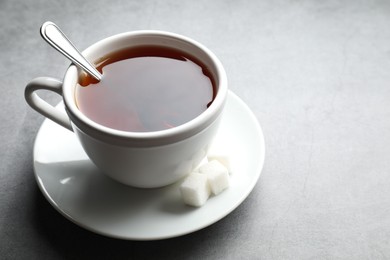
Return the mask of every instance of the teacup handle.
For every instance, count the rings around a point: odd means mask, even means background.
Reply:
[[[47,102],[42,99],[35,91],[40,90],[47,90],[52,91],[62,96],[62,87],[63,83],[59,80],[54,78],[46,77],[39,77],[34,79],[29,83],[27,85],[25,89],[25,98],[28,104],[35,110],[41,114],[62,126],[71,131],[73,131],[69,118],[66,113],[62,112],[55,108]]]

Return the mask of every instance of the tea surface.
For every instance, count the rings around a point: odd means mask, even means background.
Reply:
[[[98,82],[84,74],[79,76],[79,83],[76,89],[76,103],[81,112],[94,121],[102,125],[119,130],[136,132],[157,131],[166,129],[181,125],[195,118],[207,109],[214,97],[214,82],[206,67],[194,58],[180,51],[164,47],[152,46],[139,47],[126,49],[107,55],[96,62],[96,67],[103,75],[102,81]]]

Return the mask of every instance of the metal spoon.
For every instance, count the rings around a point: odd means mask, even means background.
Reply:
[[[69,59],[76,65],[92,76],[99,81],[101,80],[102,76],[96,69],[78,50],[60,29],[57,25],[52,22],[48,21],[43,24],[40,31],[43,38],[45,40],[53,47]]]

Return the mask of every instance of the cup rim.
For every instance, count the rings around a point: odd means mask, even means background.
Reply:
[[[172,143],[182,140],[196,134],[209,126],[222,112],[227,95],[227,76],[222,64],[218,58],[208,48],[194,40],[182,35],[165,31],[149,30],[140,30],[117,34],[101,40],[93,44],[82,52],[86,57],[100,49],[124,38],[129,37],[149,36],[156,37],[165,37],[185,42],[190,44],[205,53],[212,63],[215,69],[215,74],[218,79],[218,88],[217,93],[213,102],[206,110],[196,117],[181,125],[168,129],[146,132],[133,132],[114,129],[100,124],[92,120],[83,114],[77,107],[74,95],[74,91],[77,80],[78,69],[75,65],[71,64],[65,74],[63,86],[63,94],[66,111],[71,119],[72,125],[83,132],[100,140],[105,140],[111,143],[115,142],[122,145],[127,144],[142,146],[152,146]]]

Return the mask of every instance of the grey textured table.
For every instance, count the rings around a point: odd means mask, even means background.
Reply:
[[[166,259],[390,259],[390,3],[386,1],[162,1],[71,1],[56,2],[44,0],[30,1],[0,0],[0,145],[0,259],[112,258],[143,259],[153,258]],[[51,207],[39,190],[33,176],[32,153],[35,136],[44,118],[26,105],[23,94],[25,84],[36,76],[52,76],[61,78],[69,62],[47,45],[39,36],[39,27],[46,20],[54,21],[62,27],[80,49],[112,34],[139,29],[158,29],[171,31],[189,36],[205,44],[219,56],[227,70],[231,90],[244,100],[256,115],[264,131],[266,143],[265,165],[259,181],[248,198],[232,213],[212,226],[182,237],[152,242],[123,241],[104,237],[85,230],[70,222]],[[59,102],[59,96],[43,94],[54,103]]]

